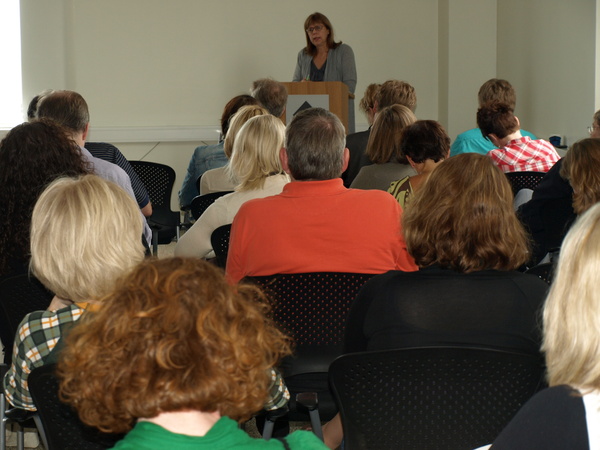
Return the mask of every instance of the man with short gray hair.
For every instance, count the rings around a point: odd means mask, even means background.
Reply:
[[[344,187],[340,176],[347,166],[348,150],[345,146],[345,133],[343,125],[335,115],[321,108],[313,108],[298,113],[287,128],[285,146],[280,153],[282,166],[292,179],[279,195],[248,201],[240,209],[233,222],[226,273],[233,284],[246,276],[270,275],[280,273],[329,272],[382,273],[393,269],[416,270],[414,263],[408,254],[401,231],[401,209],[393,197],[384,191],[348,189]]]

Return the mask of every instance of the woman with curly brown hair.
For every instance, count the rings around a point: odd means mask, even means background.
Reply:
[[[236,421],[247,419],[264,405],[271,380],[271,368],[290,351],[289,342],[265,317],[259,290],[249,286],[231,287],[217,268],[195,258],[173,258],[146,261],[118,283],[114,292],[103,299],[104,305],[100,312],[83,319],[82,326],[76,327],[69,337],[59,365],[62,398],[77,409],[82,422],[108,432],[129,432],[115,449],[168,449],[288,448],[321,449],[326,447],[310,432],[297,432],[287,437],[286,442],[254,440],[238,428]]]
[[[486,155],[468,153],[444,160],[431,174],[428,180],[412,198],[403,216],[403,228],[408,250],[421,270],[410,273],[392,271],[375,277],[365,284],[352,306],[346,331],[345,350],[349,352],[433,345],[459,345],[504,349],[539,355],[541,339],[537,318],[548,286],[537,277],[515,271],[529,258],[527,237],[512,208],[512,190],[505,176]]]
[[[53,122],[46,120],[39,120],[29,123],[24,123],[13,128],[0,143],[0,212],[0,275],[14,271],[19,272],[26,271],[29,260],[30,225],[33,208],[39,196],[49,183],[60,176],[75,176],[91,173],[91,169],[85,163],[77,146],[63,128]]]

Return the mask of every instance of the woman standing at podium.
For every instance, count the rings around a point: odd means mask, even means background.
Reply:
[[[351,94],[355,92],[357,77],[354,55],[352,48],[346,44],[334,41],[334,32],[330,21],[325,15],[316,12],[308,16],[304,23],[304,27],[306,39],[306,46],[298,54],[297,63],[292,81],[341,81],[347,85]],[[354,132],[354,102],[350,97],[348,113],[348,127],[350,133]]]

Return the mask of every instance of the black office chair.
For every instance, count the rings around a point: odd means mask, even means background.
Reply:
[[[25,315],[33,311],[44,310],[48,308],[54,294],[49,291],[35,278],[27,273],[16,273],[6,275],[0,278],[0,339],[4,347],[4,361],[7,365],[11,365],[14,340],[15,335],[18,330],[19,325]]]
[[[513,195],[515,195],[522,189],[529,189],[533,190],[539,183],[543,179],[546,174],[545,172],[523,171],[519,172],[509,172],[505,173],[511,185],[513,191]]]
[[[58,395],[58,381],[55,376],[56,364],[48,364],[38,368],[34,369],[29,376],[29,388],[38,413],[34,418],[46,450],[101,450],[113,447],[118,440],[122,439],[123,435],[110,434],[104,433],[83,424],[79,419],[76,412],[68,406],[60,402]]]
[[[196,221],[208,207],[214,203],[214,201],[220,197],[232,192],[234,191],[221,191],[219,192],[214,192],[194,197],[190,206],[191,214]]]
[[[370,449],[437,450],[441,449],[470,450],[491,443],[526,401],[545,385],[543,381],[544,367],[540,357],[497,350],[461,347],[429,347],[366,352],[343,355],[332,363],[329,371],[331,387],[340,411],[344,433],[345,450]]]
[[[295,352],[293,356],[284,360],[280,368],[291,394],[287,419],[295,421],[307,421],[307,410],[297,403],[298,395],[308,392],[316,392],[318,397],[318,412],[322,420],[330,420],[337,412],[328,384],[328,366],[342,351],[342,342],[346,320],[350,306],[361,286],[373,276],[373,274],[318,272],[316,273],[284,274],[265,276],[246,277],[243,281],[253,283],[261,287],[271,303],[273,320],[295,341]],[[309,414],[314,431],[321,427],[319,420],[315,414]],[[301,399],[303,404],[315,402],[315,398]]]
[[[153,233],[152,244],[152,252],[156,256],[159,244],[167,244],[171,242],[174,237],[179,237],[180,215],[179,211],[172,211],[170,206],[172,191],[175,181],[176,175],[174,169],[166,165],[158,163],[143,161],[130,161],[130,163],[142,181],[148,192],[152,204],[153,214],[146,219]]]
[[[226,267],[229,245],[230,234],[231,228],[231,224],[227,224],[229,225],[224,225],[215,229],[211,235],[211,244],[216,256],[216,265],[224,269]]]

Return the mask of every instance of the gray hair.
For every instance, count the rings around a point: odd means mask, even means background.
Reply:
[[[311,108],[298,113],[293,119],[287,128],[285,145],[290,173],[295,180],[326,180],[340,177],[343,170],[345,139],[345,130],[338,117],[322,108]]]
[[[285,109],[288,95],[286,88],[283,84],[270,78],[263,78],[253,82],[251,93],[252,96],[275,117],[281,117]]]

